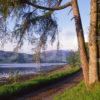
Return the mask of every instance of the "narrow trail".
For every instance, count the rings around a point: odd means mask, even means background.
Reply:
[[[38,90],[33,92],[33,93],[28,94],[22,97],[15,99],[18,100],[53,100],[54,96],[64,92],[65,90],[74,86],[78,84],[82,79],[82,71],[80,71],[76,73],[66,78],[65,78],[57,83],[49,85],[50,86],[42,87],[42,88]]]

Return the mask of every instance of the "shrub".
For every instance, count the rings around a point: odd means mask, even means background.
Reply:
[[[68,64],[72,67],[76,66],[80,66],[81,62],[80,64],[80,59],[79,52],[77,51],[70,51],[69,57],[68,55],[66,59]]]

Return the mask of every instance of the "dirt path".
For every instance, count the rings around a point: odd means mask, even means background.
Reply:
[[[82,72],[81,71],[77,73],[70,76],[71,77],[66,78],[59,82],[51,85],[38,90],[38,91],[33,92],[35,93],[28,94],[25,96],[21,98],[16,99],[19,100],[53,100],[54,96],[59,94],[63,92],[67,89],[72,87],[79,83],[82,79]]]

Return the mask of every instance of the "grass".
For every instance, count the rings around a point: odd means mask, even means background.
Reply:
[[[100,100],[100,83],[98,83],[94,86],[89,88],[90,89],[86,89],[86,88],[83,82],[81,82],[81,83],[71,89],[67,90],[62,94],[59,95],[54,98],[54,100]]]
[[[48,84],[55,83],[56,81],[65,77],[69,77],[68,76],[75,73],[79,71],[81,69],[78,67],[72,67],[74,68],[68,67],[70,68],[66,68],[66,70],[61,71],[59,70],[55,71],[52,73],[45,75],[41,75],[31,80],[26,81],[22,83],[15,83],[7,85],[1,86],[0,89],[0,98],[3,97],[7,97],[14,96],[18,95],[16,96],[23,94],[24,94],[31,90],[34,90],[42,86],[44,86]]]

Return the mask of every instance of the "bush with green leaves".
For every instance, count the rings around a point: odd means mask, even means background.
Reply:
[[[77,51],[70,51],[70,52],[66,59],[67,60],[67,64],[68,64],[72,67],[76,66],[80,66],[81,62],[80,64],[80,59],[79,52]]]

